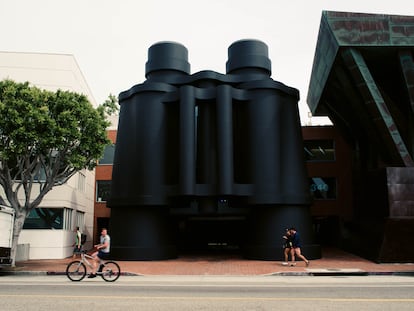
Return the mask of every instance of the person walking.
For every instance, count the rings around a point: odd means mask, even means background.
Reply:
[[[293,227],[289,229],[292,241],[292,246],[294,255],[295,255],[304,261],[305,261],[307,267],[310,263],[309,261],[301,252],[301,242],[299,233],[298,233],[294,227]],[[292,259],[292,264],[290,265],[296,265],[295,258],[294,256]]]
[[[73,258],[74,258],[81,253],[82,244],[81,243],[81,234],[79,226],[78,228],[77,226],[75,230],[74,230],[76,233],[75,239],[75,243],[73,244],[74,248],[73,253]]]
[[[284,236],[283,237],[284,242],[283,246],[284,250],[284,261],[282,264],[282,265],[287,266],[289,263],[289,254],[290,254],[292,262],[294,262],[294,256],[295,256],[292,245],[292,237],[288,229],[286,229],[286,232]]]
[[[96,277],[97,267],[98,263],[100,264],[102,260],[105,260],[109,258],[110,252],[110,237],[107,232],[107,228],[102,228],[101,233],[100,242],[101,243],[94,246],[98,250],[92,254],[93,259],[94,257],[93,265],[93,269],[92,273],[88,276],[88,278],[92,278]],[[101,265],[100,268],[101,270]]]

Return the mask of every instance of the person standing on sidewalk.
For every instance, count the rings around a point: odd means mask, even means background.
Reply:
[[[75,247],[73,251],[73,258],[74,258],[81,253],[82,244],[81,243],[81,234],[79,226],[78,228],[77,226],[75,230],[76,232],[75,243],[72,245]]]
[[[305,261],[307,267],[310,263],[309,261],[305,256],[301,254],[301,242],[299,233],[298,233],[294,227],[293,227],[289,229],[292,241],[293,254]],[[292,260],[292,264],[290,265],[295,265],[295,258],[293,255]]]

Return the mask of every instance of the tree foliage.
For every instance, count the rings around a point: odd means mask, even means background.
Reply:
[[[55,186],[63,184],[77,172],[82,169],[93,169],[102,155],[106,145],[111,143],[107,137],[106,129],[109,125],[106,116],[117,109],[115,97],[110,95],[109,99],[102,105],[95,109],[85,95],[59,90],[55,92],[40,89],[25,83],[18,83],[11,80],[2,80],[0,86],[0,184],[9,203],[16,211],[16,219],[20,228],[15,227],[15,234],[20,232],[26,217],[31,210],[39,205],[45,195]]]

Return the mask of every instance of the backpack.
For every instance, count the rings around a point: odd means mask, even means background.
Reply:
[[[84,245],[87,239],[87,235],[83,233],[81,235],[81,244]]]

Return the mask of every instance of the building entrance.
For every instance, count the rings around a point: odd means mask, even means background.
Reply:
[[[240,253],[243,246],[244,237],[246,230],[246,216],[222,216],[218,217],[198,216],[191,216],[189,217],[182,217],[175,220],[177,236],[177,248],[179,254],[196,253],[208,253],[215,254]]]

